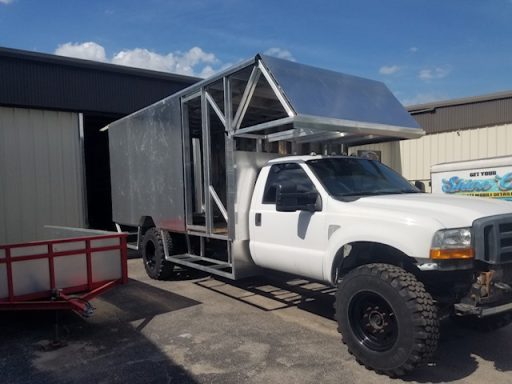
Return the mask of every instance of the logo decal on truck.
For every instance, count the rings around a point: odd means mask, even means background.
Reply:
[[[495,174],[495,176],[491,178],[480,179],[466,178],[462,178],[458,176],[453,176],[447,179],[443,178],[442,181],[442,192],[450,194],[462,194],[472,196],[499,198],[507,200],[512,200],[512,172],[507,173],[500,177],[496,172],[476,172],[469,175],[473,177],[484,176]]]

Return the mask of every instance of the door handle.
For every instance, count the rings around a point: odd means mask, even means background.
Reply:
[[[255,226],[261,226],[261,213],[256,213],[255,216]]]

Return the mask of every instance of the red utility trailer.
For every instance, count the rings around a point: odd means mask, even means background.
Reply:
[[[94,308],[88,303],[91,299],[114,286],[127,283],[127,257],[126,234],[94,231],[66,228],[58,228],[62,234],[67,230],[73,237],[56,240],[49,240],[14,244],[0,245],[0,310],[42,310],[71,309],[85,316],[90,316]]]

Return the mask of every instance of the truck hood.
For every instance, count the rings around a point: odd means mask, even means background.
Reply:
[[[409,218],[411,219],[420,218],[434,220],[440,223],[443,227],[448,228],[466,227],[471,226],[474,220],[478,218],[494,215],[512,213],[512,203],[482,198],[459,196],[451,196],[436,194],[414,193],[412,194],[385,195],[362,197],[355,201],[350,203],[354,208],[366,211],[380,211],[380,214],[386,214],[392,217],[400,216],[405,219]]]

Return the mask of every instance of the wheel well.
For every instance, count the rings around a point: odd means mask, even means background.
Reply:
[[[372,263],[382,263],[394,265],[402,268],[407,271],[417,275],[419,271],[416,265],[415,259],[407,255],[401,251],[391,246],[385,244],[372,242],[353,242],[345,245],[339,249],[335,257],[332,269],[331,281],[336,283],[338,279],[359,266]]]
[[[168,236],[172,238],[174,252],[179,253],[184,253],[188,252],[187,247],[186,234],[181,233],[170,232],[166,230]],[[139,221],[140,235],[139,241],[139,245],[141,245],[145,234],[149,229],[153,228],[157,228],[151,216],[142,216]]]
[[[151,216],[142,216],[139,221],[139,225],[141,232],[141,236],[143,236],[148,229],[155,227],[155,224]]]

